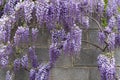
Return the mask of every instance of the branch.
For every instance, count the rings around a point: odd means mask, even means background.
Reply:
[[[95,44],[88,41],[82,40],[82,42],[87,43],[101,50],[102,51],[104,50],[99,46]]]
[[[88,17],[97,23],[95,24],[99,25],[97,26],[100,31],[103,32],[104,32],[101,26],[97,20],[91,16]],[[108,43],[105,41],[104,42],[106,45],[104,49],[103,50],[104,52],[107,47],[108,47]]]
[[[98,26],[97,26],[100,31],[103,32],[103,30],[101,26],[97,20],[91,16],[87,16],[92,20],[95,21]]]

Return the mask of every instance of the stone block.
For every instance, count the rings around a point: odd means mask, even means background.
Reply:
[[[52,73],[52,80],[89,80],[89,69],[87,68],[53,68]]]
[[[71,67],[72,65],[72,57],[64,54],[62,54],[58,59],[55,64],[55,67]]]
[[[36,53],[38,56],[38,61],[48,61],[49,59],[49,49],[47,48],[36,48]]]
[[[74,66],[79,66],[79,67],[83,66],[87,67],[88,66],[97,66],[97,58],[98,54],[99,54],[102,52],[97,49],[82,49],[80,53],[79,58],[75,57],[74,60]]]
[[[94,68],[88,68],[90,69],[89,76],[89,80],[100,80],[100,75],[99,71],[97,67],[92,67]]]

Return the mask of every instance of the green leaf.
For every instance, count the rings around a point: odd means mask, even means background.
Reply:
[[[120,14],[120,7],[118,7],[118,11]]]
[[[107,19],[105,18],[101,18],[102,23],[101,23],[103,27],[105,27],[109,24],[107,24]]]
[[[105,9],[106,10],[108,2],[108,0],[104,0],[105,4],[104,10]]]

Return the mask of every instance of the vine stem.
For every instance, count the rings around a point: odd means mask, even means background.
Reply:
[[[100,31],[103,32],[104,32],[101,26],[97,20],[91,16],[88,15],[88,17],[94,21],[95,21],[98,26],[97,26]],[[105,51],[108,46],[108,44],[105,40],[104,42],[106,45],[104,49],[102,50]]]
[[[87,43],[101,50],[102,51],[104,50],[99,46],[91,42],[84,40],[82,40],[82,42]]]
[[[97,20],[91,16],[88,16],[91,20],[95,21],[98,26],[98,28],[102,33],[103,31],[103,30],[101,26]]]

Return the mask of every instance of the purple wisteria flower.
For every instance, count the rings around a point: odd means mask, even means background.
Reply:
[[[113,57],[109,57],[102,54],[100,54],[97,59],[99,71],[100,71],[101,79],[102,80],[116,80],[115,77],[116,72],[115,67],[115,58]]]
[[[106,10],[108,18],[109,17],[110,17],[117,13],[117,4],[115,0],[108,0],[107,10]]]
[[[27,54],[25,55],[21,58],[21,64],[23,68],[27,68],[28,66],[28,58]]]
[[[38,71],[35,75],[35,80],[49,80],[49,74],[51,67],[52,66],[48,63],[47,65],[40,65]]]
[[[21,26],[20,28],[19,26],[16,32],[14,37],[14,41],[16,46],[19,46],[21,42],[26,43],[30,42],[29,41],[29,28],[26,28]]]
[[[13,80],[13,73],[10,73],[10,71],[7,71],[6,74],[6,79],[4,80]]]
[[[56,27],[57,22],[58,24],[60,12],[59,6],[52,3],[50,3],[48,7],[48,9],[46,17],[46,24],[47,22],[46,27],[49,29],[47,30],[51,30]]]
[[[113,16],[109,19],[108,26],[108,28],[109,26],[112,30],[114,26],[115,28],[116,22],[116,18]]]
[[[24,9],[25,21],[29,23],[30,23],[30,21],[32,18],[32,14],[34,6],[35,6],[33,1],[26,0],[25,2],[24,0]]]
[[[5,16],[6,15],[10,15],[15,13],[14,6],[15,6],[12,0],[10,0],[5,4],[4,11]]]
[[[59,34],[57,30],[53,30],[55,31],[52,31],[52,43],[58,43],[59,38]]]
[[[58,48],[57,50],[57,47],[53,45],[51,45],[49,50],[50,62],[54,64],[58,58],[60,56],[61,52]]]
[[[8,60],[9,56],[8,58],[8,54],[5,53],[6,47],[7,46],[1,45],[0,48],[1,46],[0,53],[0,65],[3,69],[4,68],[8,65],[9,62]]]
[[[36,3],[35,7],[36,11],[36,14],[35,14],[37,18],[37,22],[41,25],[39,26],[42,27],[44,23],[45,21],[46,23],[46,18],[48,9],[48,5],[49,6],[45,0],[37,0]]]
[[[74,29],[73,28],[69,34],[68,32],[67,38],[68,39],[64,42],[63,47],[64,52],[70,54],[74,54],[79,52],[81,48],[81,44],[82,34],[82,30],[77,26],[75,26]]]
[[[82,16],[81,22],[84,27],[86,27],[87,30],[89,27],[89,17],[85,16]]]
[[[37,56],[35,52],[35,46],[31,47],[29,49],[29,56],[32,66],[32,67],[36,68],[38,65],[38,61]]]
[[[0,63],[0,64],[2,67],[3,68],[7,67],[8,63],[9,63],[8,56],[3,56],[2,58],[1,56]]]
[[[118,6],[120,6],[120,0],[115,0]]]
[[[29,80],[35,80],[35,79],[36,70],[35,69],[31,69],[29,75]]]
[[[108,25],[106,28],[105,26],[104,32],[109,34],[110,32],[111,34],[112,30]]]
[[[117,16],[117,26],[118,28],[117,27],[119,33],[120,31],[120,14],[118,15]]]
[[[119,47],[120,45],[120,34],[116,34],[115,41],[115,47]]]
[[[14,60],[14,71],[18,71],[20,68],[21,62],[19,58],[18,58]]]
[[[0,6],[3,5],[4,1],[5,0],[0,0]]]
[[[97,3],[97,12],[101,14],[103,14],[104,8],[105,5],[104,0],[98,0]]]
[[[70,0],[71,1],[67,0],[69,1],[65,0],[67,1],[63,0],[65,1],[59,1],[60,5],[60,11],[59,22],[62,26],[63,24],[64,29],[69,31],[74,25],[76,18],[77,14],[76,13],[76,5]]]
[[[54,30],[51,32],[52,38],[52,43],[59,43],[61,41],[65,41],[66,39],[66,34],[64,29],[58,30],[54,29],[56,30]]]
[[[112,50],[114,50],[115,46],[115,37],[116,37],[115,33],[110,33],[108,36],[107,41],[108,45],[108,49],[111,51]]]
[[[103,44],[106,38],[105,33],[100,31],[99,33],[98,31],[98,35],[99,41],[102,45]]]

